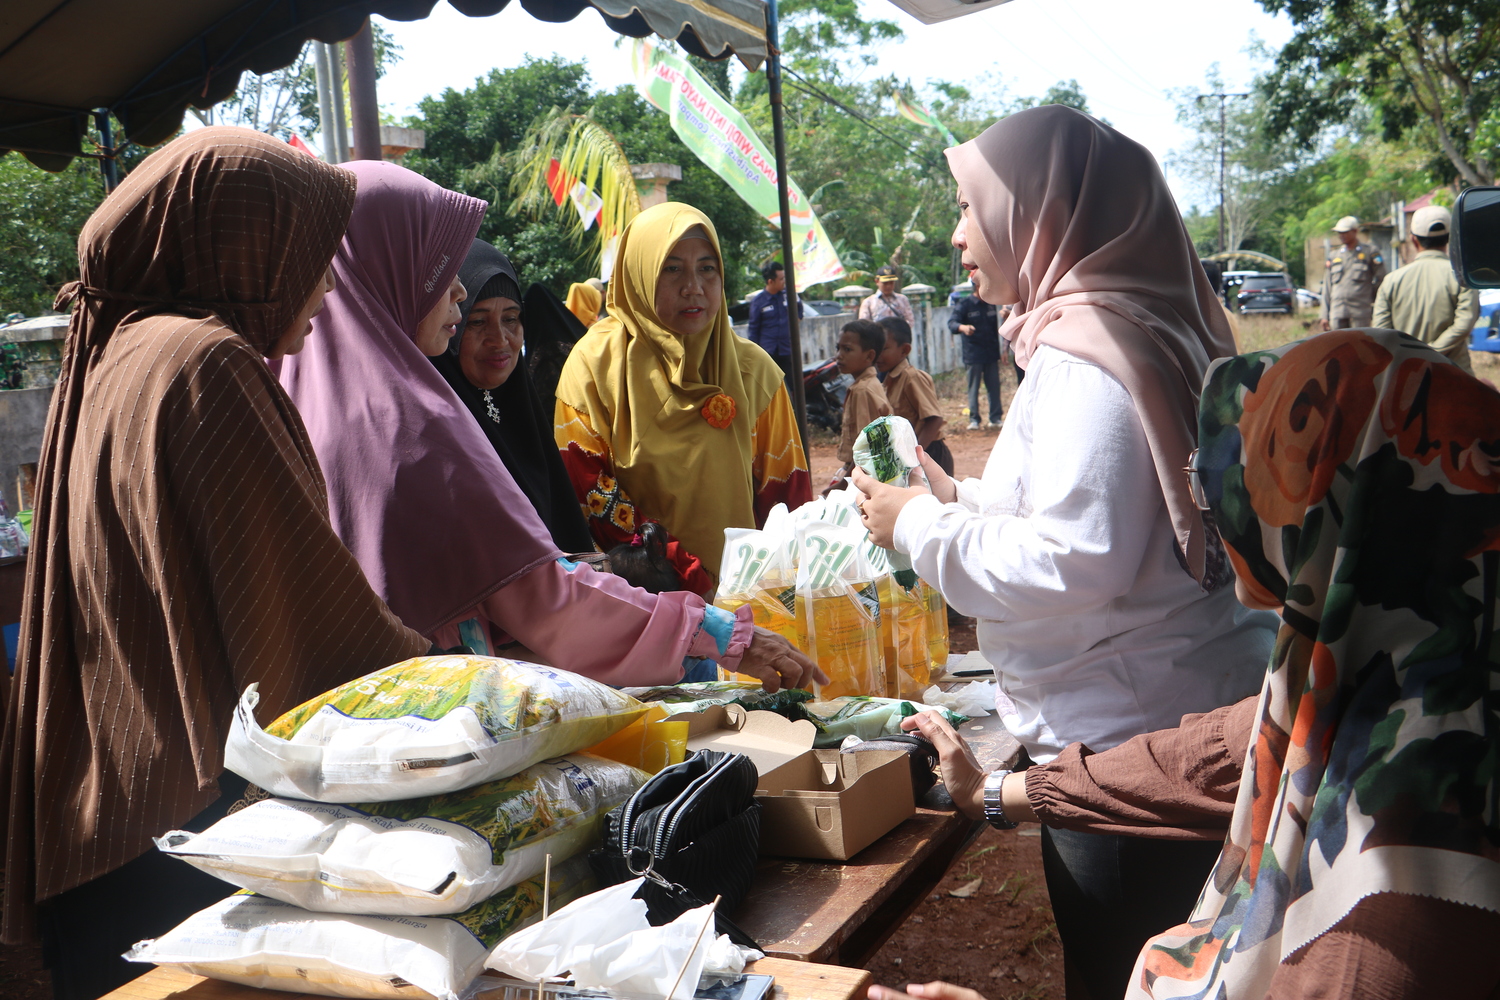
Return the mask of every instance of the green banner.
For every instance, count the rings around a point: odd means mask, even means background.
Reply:
[[[674,131],[690,150],[725,181],[742,199],[779,229],[780,215],[775,158],[738,110],[711,87],[684,58],[663,48],[656,40],[635,40],[632,57],[636,86],[643,99],[669,114]],[[789,178],[788,185],[793,238],[793,269],[798,288],[840,279],[846,275],[836,251],[799,186]]]

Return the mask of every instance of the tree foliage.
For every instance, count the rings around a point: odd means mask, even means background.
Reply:
[[[1289,15],[1297,31],[1277,56],[1275,71],[1262,81],[1272,131],[1288,131],[1309,146],[1327,125],[1345,122],[1365,109],[1374,110],[1387,142],[1419,137],[1431,143],[1444,170],[1469,185],[1494,183],[1500,127],[1500,0],[1259,0],[1264,10]]]
[[[97,162],[80,157],[59,173],[49,173],[34,167],[17,154],[0,158],[0,257],[5,263],[0,269],[0,315],[19,312],[32,317],[50,310],[56,291],[64,283],[77,277],[76,241],[83,224],[104,196]]]
[[[505,157],[523,145],[527,130],[538,116],[560,107],[586,112],[618,141],[632,163],[665,162],[680,165],[684,178],[669,187],[669,198],[696,205],[713,219],[724,247],[730,293],[737,295],[750,286],[745,266],[745,248],[759,240],[766,225],[675,137],[667,117],[649,106],[628,86],[607,94],[592,89],[584,65],[554,57],[529,60],[518,68],[494,71],[464,91],[450,90],[423,100],[408,125],[427,130],[427,149],[409,154],[405,164],[446,186],[491,202],[479,235],[514,257],[525,281],[539,281],[557,291],[596,272],[595,257],[586,240],[580,240],[563,212],[537,220],[511,211],[510,166]]]

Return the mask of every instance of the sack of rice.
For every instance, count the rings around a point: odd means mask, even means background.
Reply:
[[[732,612],[747,604],[751,606],[755,624],[777,633],[798,649],[805,647],[805,636],[795,602],[796,548],[795,523],[785,504],[777,504],[771,510],[762,529],[726,528],[720,579],[714,603],[718,607]],[[734,675],[721,670],[721,679],[745,679],[760,685],[760,679],[749,675]]]
[[[139,942],[124,956],[127,960],[173,967],[195,975],[263,988],[357,998],[401,998],[405,1000],[457,1000],[481,972],[486,955],[501,939],[541,918],[543,881],[534,878],[504,891],[462,913],[447,917],[382,916],[317,913],[261,896],[239,892],[199,912],[158,938]],[[584,857],[553,868],[552,905],[555,909],[591,890],[594,884]]]
[[[159,849],[232,884],[306,909],[323,912],[404,915],[450,914],[463,911],[502,890],[541,874],[549,852],[556,864],[598,845],[607,813],[628,798],[648,777],[643,771],[613,761],[578,753],[536,764],[517,775],[451,793],[403,801],[347,806],[277,798],[265,799],[228,816],[199,834],[175,830],[156,840]]]
[[[276,796],[338,803],[400,800],[455,791],[514,774],[542,760],[570,753],[605,739],[644,713],[646,706],[611,687],[570,672],[509,659],[468,655],[443,655],[412,658],[346,683],[289,711],[262,730],[253,716],[259,695],[251,684],[240,701],[226,745],[225,766]]]

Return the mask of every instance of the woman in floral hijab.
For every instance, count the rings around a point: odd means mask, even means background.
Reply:
[[[1007,779],[1002,796],[1006,816],[1074,828],[1176,839],[1227,837],[1219,863],[1189,921],[1149,941],[1131,978],[1130,997],[1488,997],[1500,995],[1500,964],[1492,950],[1500,930],[1500,831],[1496,778],[1500,768],[1500,652],[1495,629],[1500,602],[1500,395],[1412,338],[1390,331],[1341,331],[1285,347],[1216,361],[1202,395],[1193,494],[1218,524],[1246,604],[1281,608],[1282,625],[1260,696],[1095,755],[1076,743],[1053,762]],[[936,738],[954,797],[971,813],[974,766],[947,727],[923,715],[914,724]],[[909,989],[926,998],[955,996],[956,987],[933,983]]]

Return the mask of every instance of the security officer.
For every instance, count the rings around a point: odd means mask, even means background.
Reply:
[[[1372,244],[1358,242],[1359,221],[1356,217],[1347,216],[1340,219],[1334,227],[1342,245],[1325,260],[1325,273],[1322,285],[1321,326],[1323,330],[1370,327],[1377,288],[1387,273],[1380,251]]]
[[[1479,315],[1478,292],[1459,285],[1448,257],[1451,214],[1447,208],[1430,205],[1415,211],[1410,224],[1411,241],[1418,254],[1409,263],[1398,269],[1381,285],[1376,298],[1372,325],[1377,328],[1400,330],[1426,343],[1472,375],[1468,341]]]

